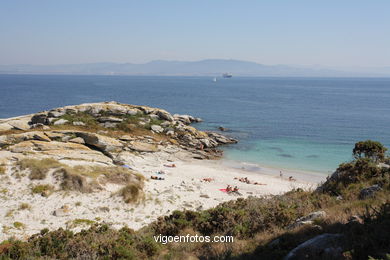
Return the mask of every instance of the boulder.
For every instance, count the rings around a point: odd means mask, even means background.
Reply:
[[[83,122],[79,121],[77,121],[73,122],[73,125],[76,126],[83,126],[87,125]]]
[[[8,131],[13,129],[13,126],[9,125],[11,124],[5,123],[0,123],[0,131]]]
[[[52,124],[57,125],[63,125],[69,122],[69,121],[64,119],[60,119],[56,121]]]
[[[311,239],[306,241],[298,246],[288,253],[284,260],[291,260],[314,259],[344,259],[343,254],[345,248],[344,237],[342,234],[332,234],[324,233],[326,234],[319,235]]]
[[[26,130],[30,129],[29,120],[28,118],[21,118],[19,119],[13,120],[6,122],[10,125],[15,129],[20,130],[26,131]]]
[[[69,142],[73,143],[84,144],[85,144],[85,143],[84,139],[80,137],[75,137],[77,138],[70,139]]]
[[[126,141],[131,141],[135,140],[135,138],[129,135],[121,135],[123,136],[119,137],[119,140]]]
[[[113,128],[117,127],[118,123],[110,122],[104,122],[106,123],[101,123],[100,125],[106,128]]]
[[[228,131],[228,129],[224,127],[221,126],[217,128],[221,131]]]
[[[163,126],[161,127],[169,127],[171,124],[171,122],[167,121],[165,121],[159,125]]]
[[[96,120],[99,122],[103,123],[108,122],[115,123],[119,123],[123,121],[123,119],[115,117],[100,117]]]
[[[157,146],[154,144],[150,144],[137,141],[133,141],[129,146],[130,149],[135,151],[142,152],[157,152],[158,150]]]
[[[383,189],[378,185],[376,184],[366,188],[362,189],[359,194],[359,199],[365,199],[374,197],[376,192],[377,192]]]
[[[180,115],[176,114],[174,115],[173,116],[174,120],[181,122],[187,125],[191,123],[190,116],[188,115]]]
[[[121,142],[113,138],[97,134],[86,132],[75,132],[76,136],[81,138],[84,139],[85,143],[88,145],[95,147],[103,152],[108,153],[115,152],[119,152],[122,150],[123,146]]]
[[[167,130],[166,135],[170,136],[174,136],[175,134],[175,132],[171,130],[169,131],[168,132]]]
[[[46,113],[40,113],[33,115],[29,123],[31,125],[38,124],[38,123],[47,125],[48,123],[48,117]]]
[[[236,142],[238,141],[233,138],[227,137],[217,133],[211,132],[207,132],[208,136],[220,144],[227,144],[238,143]]]
[[[137,115],[137,114],[141,113],[141,111],[137,109],[128,109],[127,112],[128,115],[133,116]]]
[[[158,115],[160,119],[172,122],[173,120],[174,122],[174,119],[172,115],[168,112],[164,110],[158,110],[157,112],[157,116]]]
[[[60,139],[65,136],[64,135],[64,134],[59,132],[51,131],[47,131],[43,133],[52,140]]]
[[[326,217],[326,212],[324,211],[315,211],[317,212],[313,212],[308,215],[305,216],[297,219],[294,223],[288,226],[287,229],[293,229],[300,226],[308,224],[313,224],[313,221],[319,219]]]
[[[70,214],[70,210],[68,206],[66,205],[62,206],[61,208],[57,209],[52,213],[54,216],[61,217],[69,216]]]
[[[57,118],[62,116],[65,115],[66,111],[64,109],[60,109],[60,108],[58,109],[51,110],[48,112],[48,116],[51,117]]]
[[[157,125],[152,125],[151,128],[151,130],[157,133],[162,133],[164,130],[161,126]]]
[[[160,120],[160,117],[159,116],[155,114],[151,114],[150,117],[152,119],[156,120]]]

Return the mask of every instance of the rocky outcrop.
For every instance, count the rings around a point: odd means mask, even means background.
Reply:
[[[322,219],[326,217],[326,212],[324,211],[315,211],[317,212],[313,212],[306,216],[299,218],[292,224],[287,227],[287,229],[292,229],[305,225],[309,224],[313,224],[315,220],[317,220]]]
[[[217,133],[200,131],[189,125],[192,123],[201,122],[201,119],[188,115],[180,115],[176,114],[172,116],[170,113],[162,109],[154,108],[143,106],[138,106],[116,103],[118,102],[106,102],[98,103],[84,104],[53,109],[49,111],[38,113],[32,116],[29,123],[31,126],[44,125],[49,125],[60,126],[68,124],[88,127],[86,123],[79,120],[80,115],[88,115],[90,120],[94,120],[104,128],[111,129],[118,127],[118,124],[123,124],[127,127],[134,128],[138,127],[149,128],[153,132],[157,134],[162,134],[174,139],[181,145],[190,149],[200,149],[215,148],[220,145],[236,143],[235,139],[227,137]],[[111,145],[107,146],[100,144],[96,137],[86,136],[83,133],[76,136],[83,138],[87,145],[92,145],[105,152],[110,153]],[[67,119],[61,118],[66,115],[74,115],[77,120],[72,122]],[[154,120],[159,120],[159,124],[148,125]],[[118,144],[113,147],[122,147]]]
[[[51,156],[57,159],[66,160],[72,160],[110,164],[121,153],[127,151],[141,153],[150,153],[157,152],[168,145],[174,145],[193,154],[193,158],[202,159],[209,159],[218,157],[223,153],[215,148],[219,146],[238,142],[234,139],[217,133],[200,131],[190,125],[191,123],[202,122],[200,118],[187,115],[172,115],[163,109],[123,104],[115,102],[104,102],[67,106],[37,113],[32,115],[0,120],[0,131],[18,130],[24,132],[0,135],[0,148],[16,154],[23,154],[30,153],[36,156]],[[121,135],[117,135],[116,131],[121,131]],[[151,134],[145,134],[147,130]]]
[[[322,234],[311,239],[301,244],[288,253],[284,260],[291,260],[314,259],[345,259],[342,254],[344,250],[344,242],[343,240],[344,236],[340,234]]]
[[[118,153],[122,150],[123,146],[121,142],[116,139],[109,137],[97,134],[86,132],[75,132],[75,136],[82,138],[86,144],[95,148],[103,152],[104,153],[109,155],[113,153]]]
[[[359,199],[365,199],[374,197],[376,192],[377,192],[383,189],[378,185],[376,184],[366,188],[362,189],[359,194]]]
[[[157,152],[158,150],[157,146],[153,144],[146,143],[137,141],[130,143],[128,147],[129,148],[134,151],[141,152]]]

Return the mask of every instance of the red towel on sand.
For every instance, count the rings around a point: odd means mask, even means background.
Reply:
[[[218,189],[223,192],[227,192],[227,190],[225,189]]]

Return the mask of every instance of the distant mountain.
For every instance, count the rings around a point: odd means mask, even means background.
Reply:
[[[351,69],[336,69],[320,67],[303,67],[284,65],[265,65],[253,62],[234,60],[212,59],[197,61],[172,61],[158,60],[149,62],[144,64],[122,63],[99,63],[77,64],[53,65],[0,65],[0,74],[67,74],[90,75],[152,75],[175,76],[219,76],[223,73],[229,72],[235,76],[262,76],[315,77],[354,77],[358,76],[365,77],[386,77],[390,76],[390,68],[373,68],[369,69],[360,68],[355,70]]]

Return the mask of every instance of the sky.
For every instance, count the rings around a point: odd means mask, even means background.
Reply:
[[[100,62],[143,63],[153,60],[199,60],[212,58],[245,60],[266,64],[284,64],[310,66],[365,67],[379,67],[390,66],[390,0],[328,0],[324,1],[302,0],[286,1],[278,0],[258,1],[246,0],[150,0],[146,1],[122,0],[0,0],[0,65],[27,64],[71,64]]]

